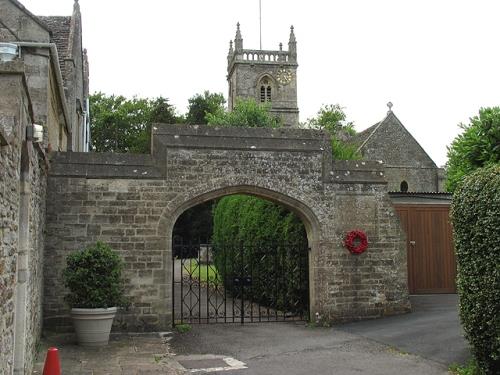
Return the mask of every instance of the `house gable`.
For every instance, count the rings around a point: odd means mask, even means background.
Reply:
[[[50,31],[47,25],[41,20],[25,8],[22,4],[15,0],[0,0],[0,13],[2,16],[0,20],[0,41],[4,42],[23,41],[40,42],[45,43],[50,41]]]
[[[392,111],[390,111],[384,120],[361,133],[356,137],[356,141],[362,154],[366,159],[375,160],[382,160],[386,165],[393,166],[402,166],[426,168],[437,168],[437,166],[408,130],[402,124]]]

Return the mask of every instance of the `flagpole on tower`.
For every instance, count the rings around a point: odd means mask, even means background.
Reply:
[[[260,34],[259,32],[260,38],[260,50],[262,50],[262,25],[261,8],[261,0],[259,0],[259,28]]]

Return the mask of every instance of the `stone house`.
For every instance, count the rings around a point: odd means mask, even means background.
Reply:
[[[88,69],[86,53],[82,48],[81,17],[78,2],[75,1],[72,17],[37,17],[16,0],[0,0],[0,46],[2,50],[0,57],[0,300],[0,374],[18,374],[31,373],[36,347],[42,328],[43,256],[45,242],[45,221],[46,189],[49,164],[48,153],[52,151],[88,151],[89,140],[88,105]],[[43,126],[43,137],[35,139],[33,123]],[[14,52],[6,53],[5,47]]]
[[[43,17],[34,15],[16,0],[0,0],[0,42],[16,44],[18,48],[18,60],[23,62],[26,79],[35,115],[34,122],[45,127],[44,149],[51,151],[89,151],[88,91],[88,65],[86,51],[82,47],[82,33],[81,16],[78,1],[75,2],[72,16],[62,17]]]

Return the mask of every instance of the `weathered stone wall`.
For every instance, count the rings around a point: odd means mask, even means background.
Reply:
[[[361,150],[363,157],[369,160],[379,160],[383,161],[387,168],[386,175],[389,191],[400,191],[401,182],[406,181],[408,185],[408,191],[413,192],[434,192],[441,191],[442,187],[442,172],[394,114],[393,112],[389,112],[386,118],[380,123],[375,126],[373,130],[368,130],[369,136],[367,136],[366,131],[361,133],[361,139],[359,142],[363,143]]]
[[[10,144],[0,147],[0,242],[2,251],[0,255],[0,328],[0,373],[10,374],[13,369],[15,296],[18,231],[19,220],[18,215],[20,194],[19,190],[21,147],[21,138],[19,120],[15,114],[3,113],[4,109],[8,110],[10,104],[5,101],[4,96],[0,95],[0,107],[2,111],[2,126],[4,126],[8,115],[11,120],[14,130]],[[2,90],[9,88],[9,94],[12,93],[12,86],[16,86],[15,95],[21,94],[20,87],[20,76],[11,76],[7,77],[0,75],[0,86]]]
[[[27,289],[26,293],[27,297],[26,310],[25,360],[25,368],[27,373],[30,373],[35,357],[37,350],[37,345],[41,335],[42,327],[43,285],[43,273],[45,238],[45,217],[47,181],[47,167],[45,158],[42,153],[41,148],[36,148],[29,159],[30,167],[26,182],[29,187],[29,191],[25,192],[29,194],[29,222],[28,245],[26,249],[26,254],[28,262],[26,285]]]
[[[49,42],[50,38],[48,29],[34,16],[21,5],[8,0],[0,0],[0,13],[2,16],[2,22],[0,25],[0,42],[11,42],[15,40],[27,40],[35,42]]]
[[[406,181],[408,185],[408,192],[435,192],[442,191],[439,187],[438,173],[439,173],[437,168],[405,167],[398,167],[386,166],[386,175],[388,182],[388,190],[392,192],[396,192],[400,191],[402,181]]]
[[[43,151],[26,140],[26,126],[32,123],[33,113],[30,99],[27,93],[27,87],[22,64],[13,62],[8,64],[0,64],[0,127],[5,134],[9,134],[8,141],[0,146],[0,307],[0,374],[11,374],[14,368],[14,354],[16,346],[22,349],[16,352],[16,361],[27,373],[31,373],[34,357],[36,344],[40,336],[41,328],[42,268],[42,257],[44,245],[44,232],[46,172]]]
[[[154,137],[154,152],[152,157],[130,155],[63,153],[56,155],[53,162],[48,191],[44,316],[47,326],[63,327],[67,325],[68,308],[63,303],[64,290],[60,278],[66,255],[98,240],[110,243],[124,258],[126,266],[127,289],[131,304],[117,321],[117,329],[140,330],[164,329],[171,324],[171,233],[176,220],[183,211],[199,203],[229,194],[244,193],[255,195],[283,204],[298,214],[305,223],[311,248],[310,263],[310,298],[311,314],[319,313],[324,320],[341,321],[374,317],[406,311],[408,307],[405,246],[404,237],[387,196],[383,167],[377,163],[360,162],[332,164],[329,142],[323,133],[294,129],[218,129],[199,127],[158,125]],[[345,232],[352,229],[366,230],[371,246],[365,254],[353,256],[342,246]]]

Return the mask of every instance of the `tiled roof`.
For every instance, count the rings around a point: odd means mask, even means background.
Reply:
[[[69,45],[69,41],[71,25],[71,16],[38,16],[38,18],[44,22],[49,28],[51,32],[51,41],[56,44],[58,52],[59,60],[61,71],[63,78],[66,78],[65,64],[63,60],[70,57]]]

